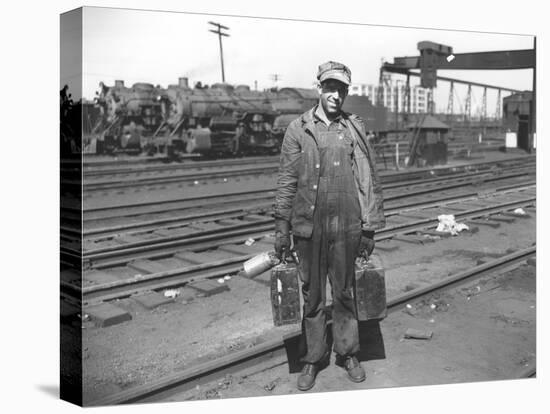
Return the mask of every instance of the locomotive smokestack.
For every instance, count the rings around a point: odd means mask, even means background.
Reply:
[[[189,88],[188,79],[187,77],[179,77],[179,86],[182,88]]]
[[[124,81],[122,80],[115,80],[115,87],[124,87]]]

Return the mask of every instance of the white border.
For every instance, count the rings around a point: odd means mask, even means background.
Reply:
[[[52,4],[35,1],[11,2],[4,6],[2,26],[2,98],[4,158],[2,165],[3,188],[2,217],[3,254],[2,279],[2,362],[0,369],[4,392],[0,404],[6,412],[76,412],[77,408],[58,399],[59,358],[58,305],[59,197],[57,120],[58,116],[59,66],[59,14],[83,5],[78,1],[63,0]],[[204,0],[192,3],[170,0],[96,1],[88,5],[294,18],[529,34],[538,34],[538,114],[543,113],[543,101],[549,94],[541,78],[547,58],[543,55],[548,33],[543,2],[532,1],[512,2],[486,2],[466,0],[449,4],[438,1],[415,1],[395,0],[371,5],[364,1],[341,0],[337,2],[322,1],[302,3],[292,0],[261,2],[249,0]],[[379,413],[384,412],[460,413],[495,412],[541,412],[544,385],[548,385],[543,370],[546,366],[547,322],[546,289],[542,269],[547,267],[542,253],[539,258],[538,299],[538,379],[533,381],[512,381],[303,395],[296,397],[259,398],[90,409],[91,412],[113,410],[130,413],[154,411],[165,412],[264,412],[299,411],[332,412],[339,411]],[[545,143],[542,118],[538,116],[538,179],[541,184],[546,175],[542,159]],[[543,249],[542,236],[547,220],[541,213],[547,205],[546,197],[539,185],[538,246]]]

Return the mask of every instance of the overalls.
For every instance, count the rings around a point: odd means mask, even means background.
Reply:
[[[355,280],[355,260],[361,233],[361,211],[353,171],[353,141],[349,132],[341,123],[333,122],[328,128],[323,124],[317,127],[317,136],[320,159],[320,174],[318,194],[313,219],[313,232],[311,238],[294,237],[295,246],[300,262],[298,266],[300,277],[303,283],[302,290],[304,301],[304,308],[302,324],[302,338],[305,338],[306,354],[300,359],[304,362],[316,363],[328,355],[325,305],[327,276],[331,283],[333,303],[332,318],[332,329],[334,344],[334,351],[341,356],[353,355],[359,351],[358,326],[353,295]]]

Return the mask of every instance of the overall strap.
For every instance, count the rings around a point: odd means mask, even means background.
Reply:
[[[346,117],[345,121],[349,128],[352,135],[355,139],[361,149],[365,154],[370,161],[371,158],[371,154],[370,154],[368,145],[366,139],[359,129],[357,127],[353,121]]]

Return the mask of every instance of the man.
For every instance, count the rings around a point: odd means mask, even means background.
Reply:
[[[276,232],[275,250],[279,257],[286,255],[291,248],[290,233],[292,229],[295,250],[299,259],[298,268],[301,280],[304,303],[302,329],[306,352],[302,359],[304,366],[297,382],[297,388],[304,391],[313,387],[318,369],[331,358],[327,343],[325,297],[327,276],[331,284],[333,301],[332,326],[334,349],[352,381],[362,382],[366,374],[355,356],[359,350],[359,336],[354,299],[355,273],[355,259],[360,255],[369,256],[374,248],[374,231],[385,226],[381,186],[375,168],[374,153],[367,142],[364,124],[357,116],[343,112],[342,108],[351,80],[351,72],[344,64],[330,61],[319,66],[318,75],[319,103],[290,124],[283,140],[275,206]]]

